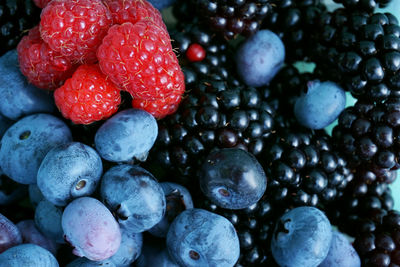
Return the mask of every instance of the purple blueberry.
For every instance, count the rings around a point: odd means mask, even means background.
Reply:
[[[285,57],[285,48],[283,43],[279,37],[274,33],[268,30],[260,30],[254,35],[246,40],[237,51],[236,58],[237,71],[242,79],[247,85],[257,87],[267,85],[280,69],[283,65]]]
[[[318,266],[324,260],[328,253],[332,238],[332,229],[329,221],[323,212],[316,208],[312,207],[299,207],[289,211],[282,216],[276,224],[271,242],[271,248],[272,254],[276,262],[281,266],[293,267],[304,266]]]
[[[241,209],[246,208],[257,202],[263,195],[266,189],[267,181],[264,171],[262,167],[253,155],[241,149],[233,148],[223,149],[212,152],[206,159],[203,164],[199,173],[200,187],[203,193],[217,205],[224,208],[231,209]]]
[[[58,145],[66,143],[72,140],[71,132],[65,123],[59,119],[49,114],[34,114],[19,120],[8,129],[1,140],[0,155],[0,166],[3,172],[9,177],[15,181],[24,184],[35,184],[37,179],[37,173],[41,162],[49,150]]]
[[[118,250],[109,260],[114,263],[117,267],[124,266],[129,266],[138,258],[142,251],[143,239],[142,233],[131,233],[125,229],[121,229],[121,244]]]
[[[23,241],[23,243],[28,243],[35,244],[39,246],[44,248],[49,251],[54,255],[56,254],[57,250],[57,245],[54,240],[51,239],[42,234],[36,227],[35,222],[32,220],[24,220],[16,224],[21,233]]]
[[[307,92],[298,98],[295,103],[294,112],[298,122],[305,127],[312,129],[323,129],[336,120],[345,107],[346,103],[346,95],[344,90],[338,85],[330,81],[324,82],[314,81],[309,83]]]
[[[19,230],[15,224],[10,221],[10,220],[0,213],[0,254],[4,251],[10,248],[18,245],[22,243],[22,236]]]
[[[60,206],[64,206],[70,201],[75,198],[91,195],[95,190],[101,178],[103,170],[101,158],[94,149],[84,144],[77,142],[70,142],[72,143],[62,144],[51,149],[44,158],[37,173],[37,185],[47,200],[56,205]]]
[[[78,256],[87,258],[94,261],[101,261],[109,258],[116,253],[119,248],[121,241],[121,234],[119,226],[112,214],[101,202],[96,199],[88,197],[74,199],[65,209],[62,216],[62,227],[65,235],[65,239],[74,247],[73,253]]]
[[[167,246],[169,253],[173,260],[177,262],[180,266],[194,267],[203,266],[210,266],[229,267],[234,266],[238,259],[240,254],[240,249],[239,240],[235,229],[231,222],[221,216],[202,209],[190,209],[184,211],[178,215],[170,227],[167,236]]]
[[[156,139],[158,132],[157,122],[153,116],[145,111],[136,109],[128,109],[118,113],[106,121],[97,131],[95,137],[95,145],[101,157],[108,161],[117,162],[130,162],[135,159],[143,161],[146,159],[149,151],[152,147]]]
[[[162,244],[155,244],[155,242],[150,243],[152,244],[145,243],[142,250],[142,253],[136,262],[136,266],[139,267],[155,267],[153,266],[162,267],[179,267],[179,265],[171,258],[165,245],[163,241]]]
[[[22,244],[11,248],[0,254],[0,266],[9,267],[54,267],[58,267],[59,265],[57,261],[53,255],[47,250],[37,245],[33,244]]]
[[[92,261],[86,258],[82,257],[83,258],[78,258],[66,265],[66,267],[118,267],[109,259],[102,261]]]
[[[24,116],[36,113],[46,112],[50,113],[54,111],[55,107],[53,97],[51,93],[47,91],[39,89],[30,84],[21,73],[19,68],[18,57],[16,50],[12,50],[0,57],[0,113],[11,120],[16,120]]]
[[[43,195],[37,185],[38,184],[30,184],[28,188],[29,194],[29,198],[31,203],[35,208],[39,203],[39,202],[45,199]]]
[[[148,231],[153,235],[159,237],[166,237],[170,225],[175,218],[184,210],[193,208],[193,203],[192,198],[189,191],[185,187],[175,183],[169,182],[161,182],[160,185],[162,188],[165,195],[166,201],[166,212],[164,216],[160,222],[150,229]]]
[[[118,217],[119,224],[124,228],[134,233],[139,233],[148,230],[159,222],[165,214],[166,204],[164,193],[161,187],[152,174],[139,166],[122,164],[114,167],[108,170],[104,175],[101,182],[100,193],[103,201]]]
[[[37,227],[45,236],[59,243],[65,243],[63,236],[64,235],[61,224],[62,213],[63,213],[61,208],[57,207],[47,200],[42,200],[37,206],[35,210],[34,220]]]
[[[334,267],[338,266],[343,267],[360,267],[361,265],[360,258],[356,251],[347,238],[341,232],[333,231],[332,239],[329,251],[327,256],[323,262],[318,267]]]

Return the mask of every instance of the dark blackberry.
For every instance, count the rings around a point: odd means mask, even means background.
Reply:
[[[397,94],[400,89],[400,27],[396,18],[392,15],[388,13],[383,14],[379,13],[372,14],[357,12],[348,12],[344,9],[337,9],[333,13],[329,12],[323,13],[318,23],[319,27],[316,31],[308,47],[312,49],[308,53],[313,56],[313,60],[317,63],[319,72],[324,77],[341,84],[344,88],[352,93],[354,97],[359,98],[372,99],[379,102],[387,98],[392,94]]]
[[[187,89],[189,93],[182,102],[177,112],[173,115],[159,121],[159,132],[157,141],[150,154],[150,163],[160,165],[175,176],[185,177],[190,180],[182,181],[186,186],[197,186],[196,171],[207,155],[214,149],[236,147],[243,148],[256,155],[263,150],[265,141],[273,131],[274,127],[273,117],[275,112],[268,102],[269,92],[267,88],[261,92],[253,88],[230,85],[226,81],[207,79],[190,85]]]
[[[386,100],[382,103],[375,103],[363,100],[358,100],[353,107],[346,108],[339,117],[339,123],[333,130],[332,135],[335,141],[337,150],[342,151],[353,170],[359,168],[371,174],[371,182],[376,180],[380,182],[391,183],[394,178],[390,174],[390,170],[395,170],[399,168],[399,162],[400,158],[398,138],[400,131],[400,99],[395,98]]]
[[[0,55],[16,47],[24,32],[37,25],[40,19],[40,9],[36,6],[32,0],[3,0],[0,4],[0,43],[2,44],[0,48]]]
[[[362,266],[372,266],[377,267],[396,266],[400,266],[400,212],[392,210],[386,213],[385,211],[381,211],[381,215],[375,217],[375,228],[370,228],[370,230],[363,233],[356,237],[354,242],[354,246],[360,256]],[[368,226],[364,227],[368,229]]]
[[[286,129],[281,133],[277,133],[274,138],[258,157],[266,172],[268,179],[268,193],[271,203],[277,206],[284,205],[284,208],[302,206],[316,206],[324,211],[326,205],[338,199],[342,194],[348,183],[352,180],[353,176],[348,168],[345,160],[332,148],[332,138],[322,131],[313,132],[297,126],[294,130]]]
[[[259,28],[262,21],[270,10],[270,5],[269,0],[191,0],[196,3],[198,12],[200,18],[205,21],[217,32],[221,32],[226,39],[231,39],[240,34],[247,36],[254,34]]]
[[[285,45],[285,53],[286,51],[285,60],[287,62],[291,62],[308,59],[305,48],[307,45],[307,40],[311,35],[320,16],[325,7],[320,0],[299,0],[295,1],[291,0],[271,0],[271,10],[263,21],[262,28],[268,29],[276,33],[283,41]]]
[[[383,8],[387,6],[392,0],[332,0],[335,2],[341,4],[345,7],[351,10],[363,10],[368,12],[372,12],[377,8]]]

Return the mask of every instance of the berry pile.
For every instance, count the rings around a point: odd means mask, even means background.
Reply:
[[[395,15],[376,10],[390,5],[390,0],[336,0],[329,5],[322,0],[73,0],[8,0],[0,6],[0,38],[5,44],[0,55],[0,266],[111,266],[194,266],[246,267],[251,266],[400,266],[400,213],[394,209],[395,182],[400,164],[400,26]],[[350,94],[356,98],[353,104],[346,103]]]

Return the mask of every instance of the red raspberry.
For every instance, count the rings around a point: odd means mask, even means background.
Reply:
[[[37,7],[38,6],[39,8],[43,8],[52,0],[33,0]]]
[[[40,30],[43,40],[48,43],[52,49],[61,53],[62,55],[67,56],[73,61],[91,63],[96,62],[96,51],[102,40],[106,34],[112,22],[111,15],[103,3],[99,0],[53,0],[43,9],[41,15]]]
[[[144,110],[148,112],[158,119],[161,119],[168,115],[172,114],[178,109],[180,101],[182,100],[182,96],[180,95],[171,95],[170,97],[152,100],[146,100],[135,98],[133,98],[132,103],[132,107]]]
[[[112,16],[114,24],[122,24],[126,22],[130,22],[133,24],[143,19],[148,18],[152,19],[156,24],[166,29],[166,27],[162,19],[161,13],[157,9],[152,6],[152,4],[145,0],[104,0],[104,4],[108,7]]]
[[[18,45],[17,49],[19,61],[20,69],[23,75],[25,75],[30,83],[42,89],[53,90],[61,86],[67,78],[71,77],[76,67],[72,64],[68,58],[63,56],[59,53],[52,50],[40,37],[39,27],[38,26],[31,29],[28,35],[24,36]]]
[[[118,88],[110,81],[106,77],[100,70],[98,65],[81,65],[75,72],[71,78],[67,80],[63,86],[57,89],[54,93],[55,102],[64,117],[69,119],[76,124],[87,124],[107,118],[116,112],[121,101],[120,92]]]
[[[172,49],[168,32],[155,24],[150,20],[145,19],[133,24],[129,22],[119,25],[112,26],[99,48],[97,54],[101,69],[118,87],[127,91],[134,97],[147,100],[153,100],[156,98],[166,98],[171,95],[181,95],[185,90],[184,76],[180,68],[177,58]]]

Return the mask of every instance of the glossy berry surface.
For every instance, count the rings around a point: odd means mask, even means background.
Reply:
[[[167,247],[171,257],[180,265],[189,266],[233,266],[239,258],[240,250],[238,237],[233,226],[228,220],[223,217],[201,209],[190,209],[181,213],[173,222],[168,232],[167,239]]]
[[[43,248],[34,244],[23,244],[11,248],[4,252],[0,254],[0,262],[5,264],[6,266],[11,267],[27,266],[28,267],[42,266],[51,267],[58,267],[59,265],[56,259],[50,252]]]
[[[202,46],[198,44],[194,43],[195,44],[192,44],[187,48],[186,55],[189,61],[193,62],[202,61],[206,56],[206,52]]]
[[[121,241],[121,234],[119,226],[111,213],[101,202],[96,199],[88,197],[83,197],[73,200],[65,209],[62,216],[62,226],[65,236],[66,241],[74,247],[73,253],[78,256],[83,257],[83,256],[91,260],[98,261],[104,260],[112,256],[118,251]]]

